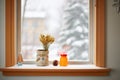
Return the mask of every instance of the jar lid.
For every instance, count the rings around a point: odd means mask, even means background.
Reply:
[[[61,54],[61,56],[67,56],[67,54]]]

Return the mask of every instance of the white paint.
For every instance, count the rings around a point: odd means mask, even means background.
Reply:
[[[52,77],[46,76],[48,77],[44,76],[32,76],[34,77],[30,76],[29,77],[27,76],[11,76],[13,77],[2,76],[2,74],[0,74],[0,80],[120,80],[120,66],[119,62],[120,58],[120,35],[119,37],[120,33],[120,15],[117,14],[115,9],[112,7],[113,1],[114,0],[105,0],[107,1],[106,4],[106,50],[107,56],[106,54],[107,59],[105,60],[107,60],[106,64],[107,62],[107,67],[112,68],[112,71],[110,75],[108,76],[95,77],[91,76],[84,76],[86,77],[82,76],[77,77],[71,76],[67,77],[66,75],[66,77],[60,76],[50,76]],[[4,16],[4,12],[3,12],[5,7],[3,6],[5,6],[4,1],[6,0],[0,0],[0,65],[4,66],[4,61],[5,47],[4,49],[5,45],[5,33]]]
[[[22,68],[27,69],[32,69],[30,68],[39,69],[103,69],[100,67],[96,67],[98,66],[88,64],[84,65],[70,65],[63,67],[65,66],[58,66],[60,65],[56,66],[53,66],[52,64],[48,66],[38,66],[35,64],[23,64],[22,66],[14,65],[16,66],[8,67],[10,69],[14,69],[12,68],[17,69],[24,69]]]

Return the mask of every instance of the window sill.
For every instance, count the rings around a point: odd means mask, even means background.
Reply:
[[[37,66],[34,64],[29,64],[31,65],[27,64],[23,64],[22,66],[18,66],[16,65],[12,67],[1,68],[0,71],[2,71],[4,76],[105,76],[109,75],[110,69],[107,68],[97,67],[93,65],[70,65],[65,67],[57,66],[51,66],[53,65],[46,66],[40,67],[42,66]]]

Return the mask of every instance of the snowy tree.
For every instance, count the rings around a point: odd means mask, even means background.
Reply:
[[[63,25],[60,32],[60,36],[58,40],[58,41],[61,45],[63,49],[65,49],[68,55],[70,61],[71,60],[87,60],[88,58],[88,32],[89,32],[88,27],[89,20],[88,19],[89,11],[88,7],[89,9],[89,1],[87,0],[68,0],[68,1],[65,8],[64,13],[65,13],[64,16],[64,27]]]

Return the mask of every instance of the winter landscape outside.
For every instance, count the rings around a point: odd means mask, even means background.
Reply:
[[[42,49],[42,46],[39,40],[39,36],[41,33],[50,34],[54,36],[55,37],[55,41],[54,44],[51,45],[49,49],[49,60],[55,60],[55,59],[59,60],[60,55],[58,54],[61,52],[66,52],[68,55],[68,59],[71,60],[75,60],[88,61],[89,59],[89,35],[88,37],[89,31],[89,0],[20,0],[22,1],[21,8],[21,51],[24,59],[35,59],[36,57],[36,50],[40,48]]]

